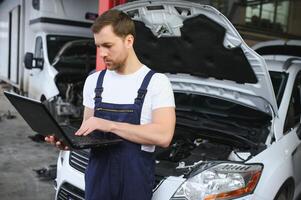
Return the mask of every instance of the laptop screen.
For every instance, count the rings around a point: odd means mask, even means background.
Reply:
[[[33,130],[45,136],[47,135],[54,134],[62,138],[61,130],[58,124],[55,120],[51,115],[47,109],[41,102],[18,95],[13,93],[5,92],[4,93],[5,95],[8,99],[13,105],[27,123]]]

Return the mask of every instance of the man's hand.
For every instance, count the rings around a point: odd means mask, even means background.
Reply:
[[[58,149],[63,150],[69,150],[69,147],[64,144],[64,143],[60,141],[55,137],[52,135],[48,135],[50,136],[46,136],[45,139],[46,142],[56,146]]]
[[[155,109],[152,113],[152,122],[148,124],[137,125],[121,122],[117,122],[95,117],[93,115],[93,109],[85,107],[84,118],[81,126],[79,130],[74,135],[81,136],[85,136],[89,134],[95,130],[99,130],[105,132],[109,132],[113,133],[122,138],[129,141],[141,144],[151,145],[155,145],[163,147],[168,147],[172,139],[174,133],[176,117],[174,107],[166,107]]]
[[[115,124],[111,121],[99,118],[92,116],[83,122],[80,128],[75,134],[75,135],[80,136],[85,136],[89,134],[95,130],[99,130],[105,132],[110,132],[112,129],[114,125]]]

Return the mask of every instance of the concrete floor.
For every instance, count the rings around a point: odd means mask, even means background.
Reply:
[[[41,179],[34,170],[35,169],[47,168],[50,164],[56,164],[56,161],[59,151],[52,146],[45,143],[36,143],[27,137],[35,134],[22,118],[15,110],[7,100],[3,94],[3,90],[6,88],[3,82],[0,86],[0,138],[0,200],[49,200],[54,199],[55,193],[53,185],[53,180],[49,180]],[[11,119],[7,119],[6,115],[9,110],[17,118]]]

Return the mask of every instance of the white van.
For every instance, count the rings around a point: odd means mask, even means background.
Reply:
[[[0,1],[0,80],[4,81],[12,85],[15,91],[22,94],[38,100],[44,101],[49,107],[52,112],[58,118],[80,118],[82,110],[82,99],[81,93],[84,81],[89,72],[95,68],[95,59],[96,51],[90,27],[97,15],[98,1],[94,0],[85,1],[79,0],[5,0]]]

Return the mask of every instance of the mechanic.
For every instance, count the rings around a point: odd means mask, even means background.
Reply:
[[[129,16],[119,10],[109,10],[98,17],[91,28],[94,34],[95,43],[106,66],[105,70],[91,74],[86,80],[83,92],[84,115],[81,127],[75,134],[79,136],[86,136],[96,129],[101,134],[110,134],[115,137],[124,138],[121,143],[103,148],[91,148],[89,163],[85,175],[85,200],[115,200],[119,199],[138,200],[147,200],[152,198],[152,191],[154,184],[154,173],[155,163],[153,155],[156,146],[167,147],[170,143],[174,133],[175,123],[175,105],[173,93],[170,82],[166,76],[160,73],[156,73],[141,63],[137,57],[133,47],[135,35],[135,25]],[[56,140],[52,135],[44,139],[62,149],[69,149],[61,142]]]

